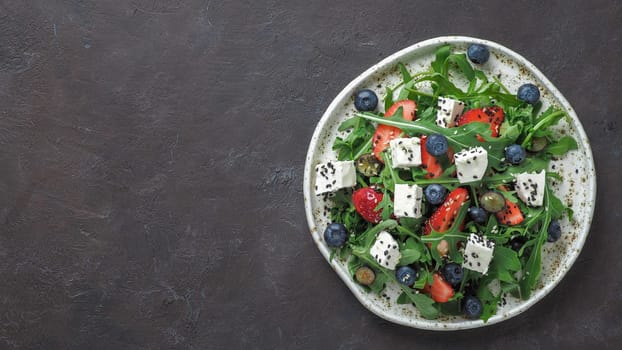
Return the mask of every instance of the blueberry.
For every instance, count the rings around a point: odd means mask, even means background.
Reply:
[[[354,100],[355,108],[359,111],[373,111],[376,109],[378,102],[378,98],[376,94],[371,90],[367,89],[364,89],[357,92],[355,96],[355,102]]]
[[[396,271],[396,277],[399,283],[400,283],[407,286],[413,286],[417,278],[417,272],[412,268],[408,266],[400,266]]]
[[[469,215],[472,220],[477,223],[482,224],[486,223],[488,219],[488,215],[487,211],[482,208],[476,207],[470,207],[468,210]]]
[[[561,236],[562,233],[560,224],[558,220],[552,220],[549,225],[547,232],[548,232],[547,241],[550,242],[554,242],[558,240]]]
[[[511,249],[517,252],[521,251],[520,250],[526,242],[526,238],[522,236],[518,236],[516,237],[515,237],[510,240],[510,245]]]
[[[425,187],[424,194],[428,203],[432,205],[438,205],[442,203],[445,197],[447,192],[446,188],[438,184],[432,184]]]
[[[433,156],[437,157],[447,153],[448,149],[448,142],[445,136],[438,134],[433,134],[428,136],[426,140],[426,144],[425,145],[428,152]]]
[[[475,296],[469,295],[464,298],[463,304],[463,308],[464,314],[467,319],[478,319],[481,315],[483,311],[483,306],[479,299]]]
[[[505,155],[506,161],[510,163],[515,165],[519,164],[524,161],[526,157],[526,153],[525,151],[520,145],[516,144],[508,145],[505,149]]]
[[[324,239],[328,246],[335,248],[338,248],[343,246],[347,240],[348,234],[346,227],[342,224],[338,223],[330,223],[324,232]]]
[[[529,83],[521,85],[518,89],[517,94],[517,98],[522,101],[526,102],[533,105],[537,103],[540,98],[540,93],[538,88],[536,85]]]
[[[470,60],[474,63],[479,64],[483,64],[487,62],[489,58],[490,54],[489,50],[486,46],[479,44],[471,44],[467,50],[467,55]]]
[[[455,287],[459,285],[462,281],[463,277],[463,270],[461,266],[457,264],[452,262],[447,264],[443,267],[442,272],[443,276],[448,283]]]

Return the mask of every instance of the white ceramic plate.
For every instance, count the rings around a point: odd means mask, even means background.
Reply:
[[[596,180],[592,155],[587,137],[575,112],[566,99],[536,67],[521,56],[505,47],[491,41],[461,36],[435,38],[418,43],[389,56],[360,75],[344,88],[332,102],[317,125],[309,146],[304,172],[304,200],[307,219],[312,237],[322,254],[359,301],[372,312],[385,319],[400,324],[417,328],[435,330],[453,330],[479,327],[496,323],[514,316],[524,311],[541,299],[558,284],[577,258],[589,232],[595,202]],[[381,99],[384,94],[385,86],[395,86],[402,78],[396,66],[398,62],[404,63],[412,74],[428,68],[437,47],[449,42],[457,52],[465,52],[470,43],[479,43],[487,46],[491,52],[490,61],[477,67],[490,76],[497,76],[511,91],[515,91],[522,83],[531,82],[539,86],[542,93],[543,110],[552,104],[564,109],[570,117],[570,123],[561,122],[556,132],[573,135],[579,144],[579,149],[568,153],[561,159],[551,162],[551,169],[563,175],[563,181],[554,186],[554,191],[559,198],[573,209],[575,221],[571,222],[565,217],[561,223],[564,234],[558,242],[545,244],[543,251],[543,265],[541,279],[530,299],[522,301],[511,297],[506,298],[507,304],[499,307],[498,312],[485,323],[480,320],[467,320],[461,317],[444,316],[436,320],[427,320],[421,317],[413,305],[398,305],[396,301],[400,287],[389,284],[381,296],[366,292],[351,279],[346,264],[338,259],[329,260],[330,251],[323,240],[323,231],[329,222],[324,209],[327,203],[313,192],[314,167],[319,163],[337,159],[331,147],[335,139],[340,133],[336,129],[342,121],[350,117],[355,110],[353,103],[353,92],[366,87],[377,92]]]

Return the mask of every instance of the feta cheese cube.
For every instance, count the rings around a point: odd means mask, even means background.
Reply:
[[[479,147],[473,147],[455,154],[454,157],[458,179],[460,183],[467,183],[480,180],[484,175],[487,169],[488,161],[487,152],[483,147],[477,146]]]
[[[516,184],[515,188],[518,196],[523,202],[529,206],[535,207],[543,205],[543,200],[545,188],[546,174],[544,170],[543,170],[538,173],[521,173],[515,175]]]
[[[320,164],[315,167],[316,176],[315,189],[316,194],[320,194],[337,191],[342,188],[351,187],[356,184],[356,173],[355,166],[353,161],[334,161]]]
[[[457,117],[461,114],[464,108],[464,103],[460,101],[449,98],[443,97],[439,97],[437,103],[437,109],[436,125],[447,128],[453,126],[455,122]]]
[[[485,274],[487,273],[489,265],[492,259],[495,243],[481,236],[472,233],[469,237],[464,251],[462,267]]]
[[[390,149],[393,168],[407,168],[421,165],[421,140],[417,137],[413,137],[411,138],[397,138],[390,141]]]
[[[399,250],[399,245],[390,233],[383,231],[378,234],[373,245],[370,250],[371,255],[381,266],[393,271],[401,258],[401,253]]]
[[[395,184],[394,197],[394,214],[397,218],[403,217],[420,218],[422,215],[422,205],[423,191],[418,185],[399,184]]]

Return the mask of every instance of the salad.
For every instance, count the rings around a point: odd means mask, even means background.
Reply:
[[[450,45],[439,46],[428,70],[412,73],[402,64],[397,65],[403,80],[395,86],[386,88],[383,102],[386,113],[378,113],[378,93],[367,89],[358,91],[354,97],[356,113],[338,127],[348,136],[337,137],[332,146],[338,159],[316,165],[315,170],[315,193],[326,197],[331,204],[326,210],[331,222],[324,230],[324,241],[332,249],[331,258],[345,261],[353,280],[370,293],[381,294],[389,282],[400,286],[399,304],[413,304],[423,318],[435,319],[442,315],[461,315],[466,318],[488,320],[509,295],[524,300],[528,299],[539,281],[543,246],[554,243],[563,235],[559,221],[565,216],[572,220],[572,211],[551,190],[551,181],[563,181],[560,175],[549,169],[549,161],[579,147],[574,137],[557,135],[552,128],[567,116],[563,110],[554,106],[542,111],[538,86],[528,83],[510,92],[497,77],[489,77],[477,67],[487,62],[490,54],[487,47],[475,43],[465,52],[458,52]]]

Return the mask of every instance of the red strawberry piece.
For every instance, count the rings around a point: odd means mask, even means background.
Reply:
[[[500,223],[506,225],[511,226],[520,224],[524,221],[524,217],[517,204],[514,203],[507,199],[506,200],[506,208],[495,214]]]
[[[500,127],[504,120],[504,112],[502,108],[498,106],[494,106],[490,107],[486,107],[474,109],[468,111],[461,115],[457,120],[457,126],[461,126],[473,122],[481,122],[490,123],[491,135],[496,138],[499,134]],[[484,142],[484,139],[480,135],[476,135],[479,141]]]
[[[387,148],[391,140],[399,137],[402,132],[402,130],[396,127],[380,124],[377,128],[373,136],[372,141],[373,152],[377,159],[382,160],[381,152]],[[385,113],[385,117],[393,116],[401,106],[402,110],[402,115],[403,119],[410,121],[414,120],[416,117],[417,104],[411,100],[403,100],[394,103]]]
[[[355,191],[352,196],[352,200],[356,210],[366,221],[373,223],[379,223],[382,219],[382,211],[378,210],[377,212],[375,209],[380,202],[381,202],[383,198],[383,194],[377,191],[370,187],[365,187]]]
[[[433,273],[433,283],[430,285],[426,285],[423,290],[424,292],[429,293],[433,300],[439,303],[443,303],[448,302],[450,298],[454,296],[455,292],[449,283],[443,279],[439,273]]]
[[[423,231],[423,235],[429,235],[433,229],[438,232],[445,232],[452,226],[462,205],[469,199],[468,191],[464,188],[458,187],[448,194],[444,201],[432,215],[425,224]],[[463,223],[460,224],[462,228]]]
[[[384,162],[381,153],[389,146],[389,142],[393,139],[397,138],[403,131],[397,127],[381,124],[376,128],[372,141],[373,153],[379,161]]]

